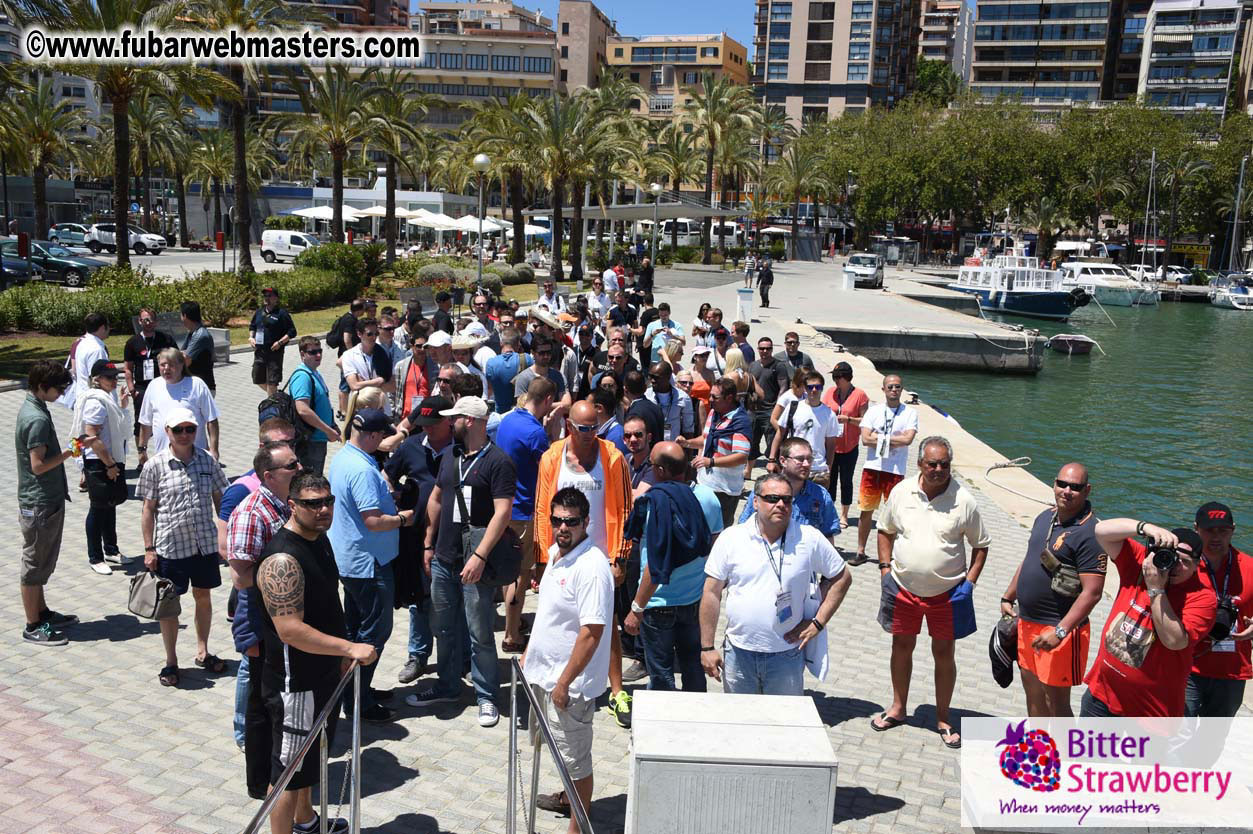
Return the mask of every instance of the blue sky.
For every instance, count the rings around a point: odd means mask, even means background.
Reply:
[[[752,0],[634,0],[594,0],[597,6],[611,19],[616,21],[618,30],[623,35],[639,36],[657,34],[716,34],[724,31],[747,48],[752,59],[751,42],[755,4]],[[518,5],[542,9],[545,15],[556,21],[558,4],[555,0],[544,0],[538,3],[525,0],[514,0]]]

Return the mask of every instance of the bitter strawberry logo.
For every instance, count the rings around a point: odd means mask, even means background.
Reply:
[[[1042,730],[1025,730],[1025,720],[1016,727],[1007,724],[1005,737],[996,746],[1006,745],[1006,749],[1000,752],[1000,768],[1004,776],[1016,784],[1033,791],[1050,792],[1059,790],[1060,760],[1057,745],[1048,733]]]

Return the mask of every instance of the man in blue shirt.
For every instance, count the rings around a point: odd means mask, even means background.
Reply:
[[[550,379],[537,377],[530,382],[522,402],[501,419],[497,432],[496,443],[513,461],[516,470],[517,484],[510,524],[522,543],[523,563],[517,581],[505,588],[505,632],[501,649],[508,653],[523,652],[525,645],[521,631],[521,614],[535,559],[533,515],[535,491],[540,460],[551,444],[542,420],[551,412],[557,391],[556,386]]]
[[[841,530],[838,514],[828,490],[809,480],[813,459],[812,447],[809,442],[800,437],[791,437],[784,441],[780,447],[779,458],[783,476],[787,479],[793,490],[792,516],[798,523],[816,528],[834,543],[834,538]],[[749,497],[738,521],[743,524],[756,510],[756,494]]]
[[[414,524],[414,510],[397,511],[386,481],[373,457],[383,439],[395,431],[382,409],[362,409],[353,416],[351,437],[330,465],[329,480],[336,505],[333,521],[328,533],[344,588],[344,607],[349,641],[373,645],[380,656],[392,630],[395,586],[391,563],[396,559],[399,549],[399,528]],[[378,663],[361,668],[362,719],[375,722],[389,721],[395,712],[379,704],[380,697],[390,698],[390,692],[385,694],[369,688]],[[345,712],[351,715],[352,695],[348,690],[345,699]]]
[[[288,382],[288,392],[294,401],[297,413],[301,420],[313,430],[302,449],[297,449],[303,469],[321,475],[324,469],[328,442],[341,440],[340,432],[335,423],[328,389],[318,370],[323,357],[323,350],[320,340],[313,336],[303,336],[299,342],[300,364],[294,371]]]
[[[521,336],[515,328],[507,327],[499,330],[500,353],[486,362],[485,374],[495,405],[496,412],[503,415],[509,413],[517,401],[514,386],[514,379],[530,362],[529,356],[520,352]]]

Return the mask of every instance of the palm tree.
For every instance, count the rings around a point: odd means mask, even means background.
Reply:
[[[1212,167],[1211,163],[1197,157],[1192,150],[1180,150],[1173,160],[1163,162],[1161,167],[1164,172],[1164,183],[1169,190],[1170,202],[1167,231],[1162,263],[1164,269],[1170,262],[1177,220],[1177,215],[1180,193],[1184,186]]]
[[[669,181],[670,187],[677,196],[683,183],[695,179],[699,171],[700,161],[700,152],[696,145],[692,134],[685,131],[683,123],[677,120],[671,122],[664,127],[659,135],[656,153],[658,168]],[[671,244],[672,251],[677,248],[678,223],[672,223]]]
[[[189,246],[186,193],[186,174],[194,144],[192,134],[194,130],[193,111],[183,103],[183,97],[176,92],[167,92],[161,96],[161,105],[171,126],[163,152],[162,166],[168,170],[173,181],[179,221],[178,238],[180,247]]]
[[[736,126],[727,135],[719,147],[717,158],[717,169],[720,181],[720,206],[723,202],[727,185],[734,186],[737,198],[732,202],[732,206],[738,205],[740,184],[745,180],[753,178],[759,172],[758,149],[752,133],[748,128]],[[725,254],[725,238],[726,224],[721,218],[719,224],[718,251]]]
[[[791,235],[789,243],[789,258],[796,259],[796,243],[799,231],[799,208],[802,197],[812,193],[818,176],[816,155],[805,142],[795,140],[790,143],[776,161],[767,168],[764,177],[767,187],[772,191],[786,198],[791,207]]]
[[[532,98],[519,91],[506,100],[490,99],[485,102],[472,104],[476,131],[475,147],[480,147],[492,157],[494,167],[502,181],[502,190],[507,190],[509,203],[513,213],[513,230],[512,259],[515,264],[525,260],[525,236],[524,193],[528,170],[533,161],[531,150],[525,143],[518,127],[520,119],[531,106]]]
[[[1052,197],[1045,195],[1028,205],[1023,212],[1021,222],[1022,227],[1035,229],[1039,237],[1036,252],[1038,257],[1046,258],[1051,255],[1055,235],[1071,227],[1073,223],[1065,214],[1064,210]]]
[[[14,134],[20,138],[25,164],[32,172],[36,231],[37,237],[45,234],[48,228],[47,180],[50,173],[61,171],[77,158],[87,120],[80,109],[72,107],[65,99],[58,99],[51,78],[44,77],[37,82],[36,86],[20,92],[10,100],[7,119]]]
[[[395,260],[397,231],[396,218],[396,182],[398,165],[403,165],[415,179],[416,175],[408,160],[409,149],[420,144],[423,130],[418,125],[431,106],[439,101],[436,97],[423,94],[416,94],[407,89],[411,82],[412,75],[393,68],[378,75],[377,80],[381,93],[370,100],[370,117],[375,129],[373,133],[374,144],[386,155],[386,189],[384,231],[387,247],[386,263],[390,266]]]
[[[153,232],[151,198],[151,177],[154,160],[166,159],[166,149],[176,138],[176,131],[181,129],[172,121],[163,99],[154,93],[144,91],[129,102],[129,119],[131,127],[132,151],[138,174],[141,180],[141,206],[144,218],[144,228]]]
[[[1114,171],[1105,165],[1097,163],[1088,168],[1083,181],[1073,184],[1068,191],[1068,195],[1073,199],[1094,207],[1091,224],[1085,223],[1093,234],[1100,234],[1100,220],[1105,207],[1128,195],[1131,186],[1126,177]]]
[[[767,161],[770,155],[766,152],[767,148],[790,142],[796,136],[796,129],[792,120],[787,114],[784,108],[778,105],[768,105],[762,109],[758,130],[760,142],[760,151],[762,160]]]
[[[771,198],[770,194],[763,189],[750,192],[744,203],[744,212],[750,220],[759,235],[760,230],[768,221],[770,216],[777,214],[781,211],[782,205]]]
[[[11,115],[7,108],[0,108],[0,193],[0,200],[3,204],[3,224],[0,231],[7,235],[10,218],[10,205],[8,195],[8,174],[10,162],[16,164],[21,141],[20,134],[13,129]],[[0,62],[0,100],[9,101],[18,94],[30,88],[21,74],[20,64]]]
[[[704,200],[707,205],[712,203],[714,166],[718,145],[736,124],[751,128],[759,121],[760,106],[754,99],[750,88],[735,84],[728,77],[716,77],[709,72],[702,74],[702,82],[693,92],[692,98],[684,105],[683,112],[685,119],[692,124],[695,137],[703,148],[705,155],[705,181]],[[703,263],[709,264],[711,260],[710,218],[706,217],[702,223]]]
[[[231,136],[225,128],[218,127],[200,131],[199,140],[191,150],[187,175],[189,179],[200,183],[201,196],[207,208],[211,193],[214,209],[213,236],[223,230],[221,197],[223,184],[233,171],[233,146]]]
[[[290,120],[293,129],[288,148],[292,155],[312,157],[323,151],[329,152],[332,164],[332,187],[333,215],[330,235],[335,242],[344,242],[344,228],[342,211],[345,161],[351,149],[368,140],[376,126],[370,119],[369,99],[379,92],[370,86],[378,68],[369,68],[358,76],[346,65],[336,64],[320,72],[307,72],[305,85],[294,73],[288,72],[289,83],[299,93],[303,114]]]

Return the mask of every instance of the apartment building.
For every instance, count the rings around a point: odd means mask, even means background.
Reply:
[[[753,83],[765,105],[781,106],[793,120],[834,117],[846,111],[862,110],[871,103],[892,104],[902,99],[913,86],[919,45],[921,0],[853,0],[848,3],[757,0],[755,18]]]
[[[611,69],[622,72],[629,80],[643,86],[649,94],[646,102],[634,101],[632,107],[654,119],[668,119],[691,98],[691,90],[701,84],[704,73],[727,78],[734,83],[744,85],[748,84],[747,48],[724,33],[704,35],[662,35],[642,37],[609,37],[607,44],[607,64]]]
[[[1183,112],[1203,111],[1213,113],[1220,118],[1224,115],[1240,30],[1242,5],[1238,0],[1155,0],[1148,12],[1144,33],[1137,92],[1148,105]]]
[[[921,58],[944,61],[952,67],[956,75],[964,82],[969,82],[973,47],[973,14],[969,5],[963,0],[923,0],[921,16],[921,33],[918,54]]]
[[[563,89],[571,92],[581,87],[595,87],[599,82],[602,70],[607,64],[607,43],[609,38],[618,36],[615,22],[589,0],[560,0],[558,10],[558,22],[557,45],[560,53],[558,77]]]

